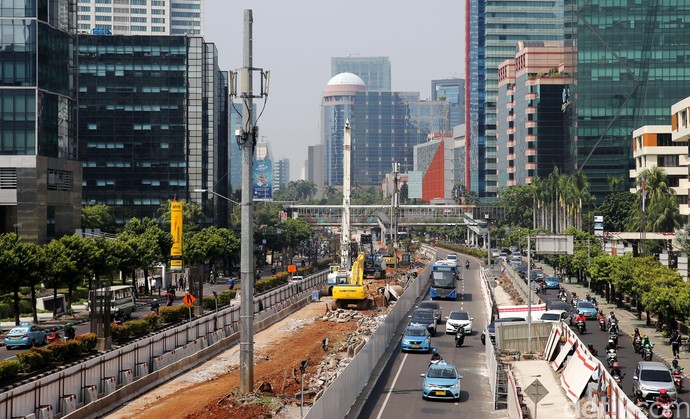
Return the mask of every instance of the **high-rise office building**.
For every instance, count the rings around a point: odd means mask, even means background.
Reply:
[[[498,75],[499,79],[497,102],[497,149],[498,183],[499,189],[508,186],[531,184],[536,177],[544,179],[552,173],[556,166],[562,174],[566,172],[566,152],[569,148],[566,143],[565,129],[566,115],[563,111],[564,100],[570,87],[572,69],[564,65],[572,63],[570,47],[565,48],[563,41],[520,41],[513,59],[504,61],[499,67]]]
[[[119,35],[182,35],[203,36],[204,8],[204,0],[79,0],[78,17],[79,22],[78,27],[80,33],[109,33]]]
[[[466,65],[469,100],[466,105],[472,118],[466,124],[468,146],[471,190],[477,192],[480,197],[492,198],[497,196],[496,138],[496,106],[499,64],[505,60],[513,58],[517,41],[548,40],[564,40],[564,11],[563,0],[534,0],[525,4],[509,0],[499,0],[488,2],[481,0],[468,0],[466,11]],[[477,158],[475,163],[473,155]]]
[[[133,217],[154,216],[161,203],[174,198],[200,203],[210,223],[226,226],[227,201],[193,191],[197,189],[206,189],[228,196],[227,75],[219,70],[215,45],[204,42],[203,38],[184,36],[108,36],[80,35],[79,40],[79,107],[80,157],[84,169],[83,204],[104,204],[115,207],[119,223]]]
[[[76,43],[76,0],[60,2],[62,7],[47,7],[46,2],[9,2],[0,8],[0,105],[0,233],[17,232],[24,241],[41,243],[66,234],[73,234],[80,226],[82,175],[77,146],[76,77],[76,64],[74,51]]]
[[[290,182],[290,160],[286,158],[274,162],[273,167],[273,193],[281,189],[287,188]]]
[[[451,130],[454,126],[465,123],[465,79],[452,78],[452,79],[431,80],[431,97],[432,101],[446,100],[450,105],[450,124]]]
[[[575,31],[577,39],[576,51],[577,61],[575,79],[569,97],[572,109],[570,140],[572,161],[570,171],[583,170],[590,182],[590,191],[601,203],[603,195],[609,192],[608,178],[628,179],[629,170],[635,168],[630,141],[633,130],[645,125],[667,125],[669,121],[668,110],[673,104],[690,94],[690,40],[685,23],[690,21],[690,3],[681,1],[603,2],[592,2],[581,0],[566,0],[566,19]]]
[[[305,176],[306,180],[313,183],[316,187],[317,191],[315,195],[316,198],[320,198],[323,194],[325,173],[324,154],[324,146],[321,144],[308,147],[308,158],[305,167]]]
[[[331,72],[332,77],[342,73],[351,73],[355,74],[361,78],[369,91],[373,92],[384,91],[391,91],[391,65],[388,57],[367,57],[351,56],[349,57],[332,57]]]
[[[342,185],[343,131],[346,119],[351,121],[352,135],[351,179],[353,183],[366,186],[379,185],[392,168],[392,163],[399,163],[401,174],[413,169],[413,147],[427,140],[430,133],[449,132],[449,118],[450,104],[444,101],[419,101],[419,93],[413,92],[367,91],[362,80],[352,73],[344,73],[332,77],[325,89],[322,104],[322,140],[325,156],[325,186]]]

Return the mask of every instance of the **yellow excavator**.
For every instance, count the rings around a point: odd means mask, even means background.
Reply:
[[[350,271],[347,276],[338,276],[337,282],[332,289],[332,295],[333,301],[332,306],[334,309],[343,308],[355,308],[350,306],[356,306],[356,309],[361,310],[371,309],[373,305],[373,301],[370,296],[368,286],[363,282],[364,272],[364,264],[365,256],[362,252],[353,263]]]

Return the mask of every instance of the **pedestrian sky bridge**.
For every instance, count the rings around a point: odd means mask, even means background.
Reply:
[[[391,223],[397,221],[398,227],[417,226],[431,226],[436,225],[441,226],[476,226],[477,222],[473,218],[472,210],[476,207],[472,205],[401,205],[395,208],[389,205],[350,205],[350,224],[354,227],[381,227],[387,230]],[[343,209],[342,205],[301,205],[293,204],[285,207],[292,217],[307,221],[313,226],[332,227],[341,226],[342,214]]]

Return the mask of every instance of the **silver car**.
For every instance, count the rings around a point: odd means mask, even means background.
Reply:
[[[673,379],[669,369],[663,362],[642,361],[637,364],[633,378],[633,384],[632,389],[634,395],[637,390],[641,391],[644,398],[649,401],[654,401],[659,395],[660,389],[666,389],[671,399],[676,400],[677,394]]]

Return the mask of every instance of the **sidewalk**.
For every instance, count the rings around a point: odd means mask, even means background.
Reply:
[[[621,332],[631,336],[635,328],[639,328],[641,334],[649,337],[654,346],[653,353],[670,366],[673,359],[672,347],[669,343],[668,338],[662,338],[661,332],[657,332],[654,325],[648,326],[644,320],[645,316],[642,316],[643,320],[637,320],[637,314],[629,311],[628,310],[606,302],[605,297],[592,292],[584,285],[577,283],[572,283],[562,282],[561,285],[569,292],[576,292],[579,298],[583,298],[588,293],[596,298],[600,310],[603,310],[606,316],[612,311],[615,312]],[[679,366],[690,371],[690,353],[681,346],[681,351],[679,359]],[[546,274],[555,275],[553,268],[547,265],[542,264],[543,269]]]

